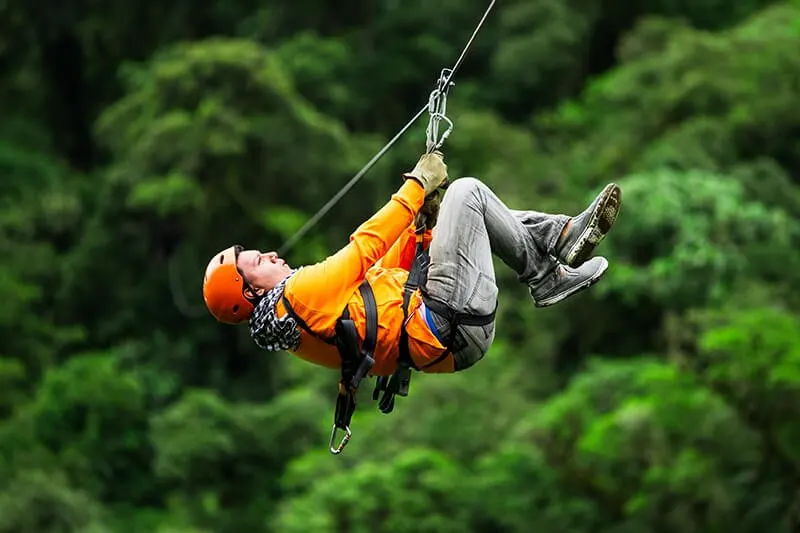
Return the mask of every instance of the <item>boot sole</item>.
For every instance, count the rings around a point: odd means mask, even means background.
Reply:
[[[621,203],[621,190],[618,185],[611,183],[601,193],[603,197],[596,207],[586,227],[566,255],[565,262],[568,266],[575,268],[583,264],[591,255],[594,250],[602,241],[617,219]]]
[[[546,307],[551,306],[564,300],[569,297],[590,287],[600,280],[608,270],[609,262],[604,259],[602,266],[589,278],[574,286],[570,289],[547,298],[540,300],[534,300],[535,307]]]

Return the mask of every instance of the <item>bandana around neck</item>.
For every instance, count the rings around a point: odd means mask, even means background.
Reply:
[[[291,274],[266,293],[256,305],[249,322],[250,328],[250,334],[256,344],[261,348],[268,351],[296,350],[300,341],[300,330],[295,320],[288,314],[280,318],[276,314],[276,304],[283,294],[286,283],[297,270],[293,270]]]

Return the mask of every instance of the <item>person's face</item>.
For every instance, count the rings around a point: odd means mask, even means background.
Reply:
[[[281,281],[291,274],[291,269],[284,260],[278,257],[277,253],[273,252],[263,253],[257,250],[243,250],[238,254],[237,263],[237,268],[242,274],[249,285],[260,295],[276,286]]]

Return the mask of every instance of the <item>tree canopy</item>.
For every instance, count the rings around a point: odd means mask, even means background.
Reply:
[[[625,201],[616,227],[599,249],[611,261],[608,275],[592,289],[551,309],[537,310],[511,273],[499,267],[500,301],[497,342],[484,360],[464,374],[415,376],[411,392],[388,417],[375,410],[364,389],[352,443],[335,459],[327,449],[337,375],[288,356],[259,351],[243,329],[216,324],[204,308],[199,288],[208,255],[234,242],[275,250],[344,185],[425,102],[442,68],[452,65],[483,10],[470,2],[361,2],[347,7],[311,0],[289,2],[44,3],[13,0],[0,6],[0,337],[0,533],[416,532],[681,533],[797,532],[800,516],[800,182],[800,2],[651,0],[637,4],[575,0],[514,0],[498,3],[458,73],[447,109],[456,126],[444,149],[451,176],[479,176],[512,207],[575,214],[610,180],[621,184]],[[422,120],[287,255],[293,265],[319,260],[345,243],[350,232],[388,199],[425,146]]]

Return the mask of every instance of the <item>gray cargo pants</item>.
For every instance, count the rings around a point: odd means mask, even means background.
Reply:
[[[558,264],[553,250],[569,217],[565,215],[554,215],[532,211],[519,211],[508,208],[485,184],[475,178],[465,177],[452,182],[443,198],[429,249],[430,262],[425,290],[428,296],[448,305],[455,312],[486,316],[495,310],[498,295],[493,262],[493,253],[517,274],[519,281],[528,285],[534,284],[553,271]],[[458,326],[453,354],[455,371],[465,370],[484,357],[494,339],[496,325],[494,321],[484,326]],[[430,315],[440,340],[449,338],[451,326],[445,318],[430,310]]]

